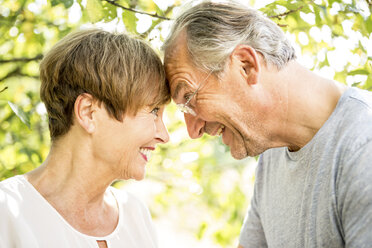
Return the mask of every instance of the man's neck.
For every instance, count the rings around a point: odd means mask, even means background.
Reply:
[[[339,99],[347,87],[336,82],[321,77],[303,67],[293,60],[284,68],[276,73],[275,78],[275,82],[280,89],[281,101],[281,105],[285,104],[285,109],[280,117],[277,133],[282,140],[286,143],[290,150],[296,151],[300,149],[310,141],[328,119],[334,110],[337,104]]]

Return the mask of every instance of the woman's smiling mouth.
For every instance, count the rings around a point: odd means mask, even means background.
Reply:
[[[145,148],[140,148],[140,151],[139,151],[142,156],[145,160],[147,162],[148,162],[151,156],[151,152],[156,148],[150,147],[143,147]]]

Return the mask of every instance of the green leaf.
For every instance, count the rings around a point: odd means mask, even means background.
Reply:
[[[306,4],[301,1],[297,2],[290,3],[292,2],[286,1],[282,1],[285,3],[280,5],[286,6],[285,7],[289,10],[295,10],[299,8],[304,8],[302,7]]]
[[[360,13],[360,10],[353,4],[349,5],[346,5],[346,6],[345,10],[349,12],[353,12],[357,14]]]
[[[138,19],[137,19],[134,12],[127,11],[123,11],[122,18],[126,28],[128,32],[135,33],[136,33],[136,23]]]
[[[350,72],[348,72],[348,75],[369,75],[369,72],[367,70],[363,69],[356,69],[358,70],[354,70]]]
[[[260,11],[264,13],[268,16],[276,15],[277,14],[276,11],[277,6],[276,2],[272,2],[274,3],[271,3],[261,8]]]
[[[363,88],[368,90],[372,90],[372,76],[371,75],[369,76],[368,77],[366,81],[365,86]]]
[[[106,21],[110,21],[116,18],[117,16],[117,10],[116,6],[112,5],[108,3],[104,3],[103,6],[103,11],[104,17]]]
[[[332,27],[332,31],[333,35],[337,36],[341,36],[344,35],[344,31],[342,25],[338,24],[334,24]]]
[[[286,7],[288,6],[286,5],[291,5],[289,4],[291,3],[286,0],[277,0],[279,1],[275,1],[276,5],[280,5]]]
[[[51,0],[51,6],[53,7],[61,3],[61,1],[59,0]]]
[[[316,24],[318,27],[322,26],[322,19],[320,15],[320,8],[317,6],[315,6],[314,8],[315,18],[316,16],[315,20]]]
[[[208,226],[208,224],[207,223],[203,221],[203,222],[200,224],[199,229],[196,235],[199,240],[202,239]]]
[[[362,51],[363,53],[367,53],[367,52],[360,40],[359,39],[358,44],[360,46],[358,46]]]
[[[160,9],[158,5],[154,3],[155,4],[156,12],[158,15],[163,16],[165,15],[162,9]]]
[[[98,0],[87,0],[87,4],[86,8],[89,19],[92,23],[98,22],[104,18],[103,8],[101,2]]]
[[[9,101],[8,102],[8,103],[12,110],[19,118],[23,123],[27,125],[28,128],[30,128],[30,122],[29,118],[26,114],[20,107],[13,103]]]
[[[118,4],[123,6],[129,8],[131,3],[131,0],[118,0],[117,2]]]
[[[372,33],[372,17],[369,17],[366,21],[365,23],[366,27],[368,33]]]
[[[64,5],[66,9],[70,8],[73,4],[75,2],[72,0],[61,0],[61,1]]]
[[[302,9],[300,11],[307,14],[309,13],[313,13],[313,10],[309,7],[312,6],[308,4],[304,4]]]

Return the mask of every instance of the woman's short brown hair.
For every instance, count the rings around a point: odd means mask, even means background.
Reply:
[[[140,40],[132,38],[124,34],[115,34],[97,29],[77,31],[68,35],[61,40],[49,51],[41,62],[40,69],[41,87],[40,91],[41,99],[44,103],[48,112],[50,133],[52,140],[63,134],[67,133],[72,124],[73,109],[76,98],[83,93],[89,93],[104,105],[109,114],[121,122],[126,113],[135,115],[139,109],[145,106],[157,106],[162,105],[170,101],[169,89],[166,83],[165,75],[162,63],[158,55],[147,44]]]

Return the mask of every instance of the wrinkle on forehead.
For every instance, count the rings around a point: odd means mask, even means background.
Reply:
[[[164,57],[164,64],[167,77],[168,83],[171,89],[171,96],[173,100],[178,99],[182,90],[189,87],[194,83],[192,82],[198,82],[195,79],[195,72],[197,72],[196,68],[194,68],[190,60],[186,43],[186,39],[185,32],[181,32],[175,40],[172,45],[165,50]]]

